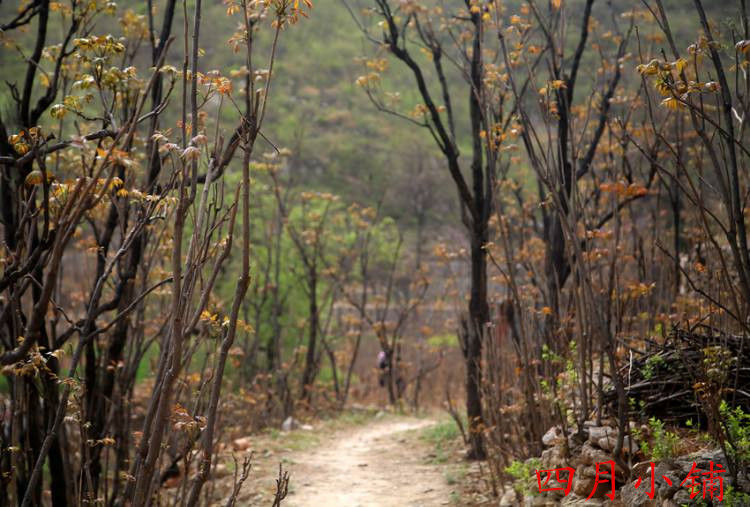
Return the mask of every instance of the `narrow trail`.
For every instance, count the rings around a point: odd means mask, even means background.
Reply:
[[[425,463],[427,451],[413,435],[407,438],[407,432],[431,426],[435,421],[412,418],[388,418],[375,420],[365,425],[348,429],[327,439],[314,448],[291,456],[290,469],[294,486],[283,505],[294,507],[376,506],[380,507],[399,506],[437,506],[450,504],[451,489],[437,466]]]

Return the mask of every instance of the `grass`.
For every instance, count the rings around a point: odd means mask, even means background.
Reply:
[[[325,421],[324,425],[328,428],[333,429],[342,429],[354,426],[358,426],[367,423],[374,417],[377,412],[375,409],[366,409],[362,410],[348,410],[329,420]]]
[[[530,479],[535,476],[535,470],[540,469],[541,463],[538,458],[532,458],[525,461],[514,460],[504,471],[513,478],[514,482],[513,486],[516,491],[525,497],[529,497],[535,494],[536,491]]]
[[[420,438],[424,441],[428,442],[434,449],[434,457],[429,461],[434,464],[440,464],[448,462],[451,457],[451,452],[456,443],[460,438],[460,433],[458,428],[453,420],[445,420],[423,429]]]
[[[460,437],[459,429],[453,420],[445,420],[424,429],[422,433],[422,438],[427,441],[436,446],[443,446],[454,441]]]
[[[327,435],[331,432],[365,424],[371,420],[375,412],[374,410],[359,410],[355,411],[351,410],[339,414],[329,419],[317,421],[312,430],[297,429],[289,432],[283,432],[276,428],[267,429],[266,433],[274,447],[274,451],[279,451],[284,449],[288,449],[294,451],[303,451],[313,448],[321,443],[321,435]]]
[[[451,486],[459,484],[464,480],[467,473],[466,465],[462,464],[461,465],[445,471],[443,475],[447,484]]]
[[[277,429],[270,429],[269,436],[275,445],[277,451],[280,449],[289,449],[295,451],[301,451],[309,449],[319,444],[320,440],[316,430],[296,430],[288,432],[283,432]]]
[[[457,454],[458,449],[462,448],[462,440],[460,430],[453,419],[446,417],[435,424],[421,430],[419,438],[434,449],[427,461],[430,465],[440,465],[445,483],[454,488],[450,495],[449,502],[453,505],[467,505],[462,493],[469,471],[469,466],[463,461],[458,459]]]

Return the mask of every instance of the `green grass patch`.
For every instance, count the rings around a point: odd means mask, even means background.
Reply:
[[[456,423],[452,420],[446,420],[425,428],[422,433],[422,438],[435,446],[444,446],[450,444],[460,437],[460,433]]]
[[[437,348],[447,347],[450,348],[458,348],[458,344],[459,344],[457,335],[453,333],[445,333],[443,334],[437,334],[428,338],[427,342],[430,347]]]
[[[330,424],[333,429],[362,425],[370,421],[377,412],[374,410],[359,410],[355,411],[345,411],[338,416],[330,420]]]
[[[157,343],[152,343],[145,352],[141,361],[138,365],[136,373],[136,383],[139,383],[144,380],[153,376],[158,366],[159,347]]]
[[[509,466],[505,468],[505,473],[511,476],[514,480],[513,486],[516,491],[525,497],[533,496],[536,492],[535,488],[536,482],[531,479],[535,476],[535,471],[541,467],[541,461],[537,458],[532,458],[525,461],[513,461]]]
[[[467,470],[465,465],[460,465],[462,466],[455,467],[445,471],[443,475],[447,484],[451,486],[456,485],[462,482],[466,476]]]
[[[429,461],[434,464],[440,464],[448,462],[451,457],[451,453],[452,449],[460,438],[460,432],[456,424],[453,420],[445,420],[428,427],[421,431],[420,439],[427,442],[433,447],[434,452]]]
[[[294,451],[300,451],[307,450],[321,444],[321,437],[330,434],[330,432],[365,424],[370,421],[376,412],[372,410],[352,410],[343,412],[329,419],[312,422],[313,429],[306,429],[299,428],[289,432],[284,432],[277,428],[270,428],[265,431],[276,451],[287,449]]]
[[[293,451],[301,451],[309,449],[320,444],[320,439],[315,430],[296,430],[289,432],[283,432],[277,429],[271,429],[268,433],[277,450],[282,449],[289,449]]]

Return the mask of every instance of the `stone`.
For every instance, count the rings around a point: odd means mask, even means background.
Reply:
[[[564,467],[564,461],[562,451],[559,447],[553,447],[543,451],[541,454],[541,463],[544,469],[554,469]]]
[[[706,470],[710,468],[711,461],[715,464],[719,463],[726,469],[727,467],[726,460],[722,450],[720,449],[703,449],[682,457],[677,462],[682,470],[687,474],[695,462],[696,468]]]
[[[617,431],[612,428],[608,426],[593,426],[588,428],[588,441],[596,446],[600,440],[606,437],[613,438],[616,442],[617,436]]]
[[[575,494],[584,498],[588,497],[592,490],[594,485],[594,474],[587,474],[587,467],[579,466],[575,473],[572,489]]]
[[[651,462],[644,461],[636,464],[632,467],[632,481],[621,488],[621,497],[626,506],[631,507],[643,505],[647,507],[662,507],[665,501],[670,501],[680,488],[679,471],[673,462],[665,461],[655,465],[653,470],[654,480],[654,498],[650,499],[647,495],[650,489],[651,473]],[[642,478],[641,486],[636,490],[635,485],[639,477]],[[672,486],[663,478],[667,477],[671,482]]]
[[[244,437],[238,438],[232,442],[232,446],[233,450],[238,451],[244,451],[250,448],[252,444],[252,437],[248,436]]]
[[[542,438],[542,443],[546,446],[552,446],[556,444],[562,432],[558,426],[554,426],[547,431]]]
[[[512,488],[508,488],[505,492],[501,498],[499,506],[504,507],[510,507],[514,506],[518,504],[518,500],[516,491]]]
[[[580,496],[576,494],[570,494],[564,498],[560,504],[560,505],[565,506],[588,507],[597,507],[602,506],[606,504],[604,500],[598,499],[586,499],[588,495]]]
[[[582,464],[592,466],[598,463],[604,462],[612,460],[612,457],[600,449],[594,447],[588,442],[582,446],[579,457]]]
[[[296,429],[300,426],[298,421],[291,416],[288,416],[283,422],[281,426],[281,430],[285,432],[288,432]]]
[[[656,488],[660,499],[671,499],[680,488],[680,484],[684,477],[680,477],[678,471],[674,470],[672,464],[668,462],[664,462],[656,465],[654,474],[656,481]],[[667,477],[672,483],[671,487],[662,477]]]
[[[621,499],[627,507],[636,507],[640,506],[647,507],[661,507],[662,501],[657,497],[650,499],[647,493],[649,492],[650,486],[645,477],[639,488],[635,488],[635,482],[630,482],[621,488],[620,493]]]
[[[568,434],[567,444],[569,451],[570,449],[571,454],[575,455],[580,448],[583,442],[578,439],[576,435],[572,434]]]
[[[551,491],[544,491],[542,495],[548,501],[558,502],[563,497],[563,493],[567,486],[568,476],[567,470],[559,474],[562,481],[558,481],[556,472],[551,472],[548,478],[547,473],[540,473],[540,477],[544,488]],[[538,486],[536,476],[533,481],[529,486],[536,493]]]
[[[673,497],[672,501],[678,505],[692,505],[692,500],[691,500],[689,491],[686,489],[680,489]]]
[[[606,436],[601,438],[596,442],[599,447],[603,450],[608,452],[612,452],[615,448],[617,442],[617,438],[614,434],[610,436]]]
[[[650,472],[650,462],[644,461],[636,463],[632,466],[631,471],[632,476],[636,477],[641,477],[646,474]]]
[[[223,463],[218,463],[213,467],[212,473],[215,478],[222,478],[228,476],[232,473],[227,466]]]
[[[523,500],[523,507],[546,507],[547,501],[545,497],[541,496],[526,496]]]
[[[598,440],[597,444],[601,449],[605,451],[610,452],[614,451],[617,441],[617,431],[612,434],[604,437]],[[631,439],[627,434],[623,439],[622,453],[629,454],[631,453]],[[633,443],[632,448],[632,453],[637,453],[639,450],[637,443]]]
[[[623,440],[623,452],[626,454],[636,454],[640,452],[640,446],[638,442],[633,439],[628,435],[626,435]]]

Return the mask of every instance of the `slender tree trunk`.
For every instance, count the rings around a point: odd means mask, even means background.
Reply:
[[[552,315],[559,315],[559,292],[565,283],[570,273],[570,266],[566,255],[564,235],[561,218],[556,215],[551,218],[551,225],[546,243],[547,245],[546,252],[545,267],[547,283],[547,287],[550,306],[553,311]]]
[[[39,403],[40,397],[37,388],[32,379],[27,379],[25,387],[25,393],[28,399],[26,418],[28,426],[26,429],[27,435],[21,438],[25,440],[28,446],[26,449],[26,468],[27,474],[23,486],[19,491],[25,490],[37,457],[40,453],[43,438],[41,432],[44,422],[44,418],[39,416],[43,413]],[[41,505],[41,496],[42,490],[40,481],[39,480],[32,490],[32,498],[34,505]],[[19,494],[19,506],[21,499]]]
[[[482,434],[483,427],[481,389],[481,351],[486,325],[489,320],[489,307],[487,303],[487,263],[486,254],[483,247],[487,239],[486,227],[478,226],[472,231],[471,246],[471,281],[469,311],[469,320],[466,330],[465,345],[464,350],[466,370],[466,409],[469,426],[469,442],[470,446],[468,455],[469,459],[484,459],[486,455]]]
[[[386,383],[388,391],[389,401],[390,405],[395,405],[397,399],[395,387],[395,377],[396,377],[394,369],[393,351],[389,349],[386,353],[387,363],[386,372]]]
[[[65,454],[62,448],[60,434],[59,432],[52,442],[49,453],[50,492],[53,507],[64,507],[73,502],[67,497],[74,489],[69,482],[71,478],[65,463]],[[44,427],[48,429],[52,427],[60,403],[57,382],[49,375],[44,375],[43,381],[46,394],[44,408]],[[55,358],[47,362],[51,372],[56,375],[60,370]]]
[[[674,289],[673,298],[677,299],[679,292],[681,277],[680,255],[681,245],[681,238],[680,234],[681,226],[681,207],[680,190],[677,181],[673,180],[670,185],[669,192],[672,215],[673,215],[673,229],[674,269]]]
[[[306,355],[306,360],[302,378],[302,384],[301,399],[305,400],[309,402],[311,399],[316,367],[316,354],[317,336],[319,324],[319,320],[317,298],[317,276],[314,272],[310,275],[309,282],[309,334],[308,345]]]

